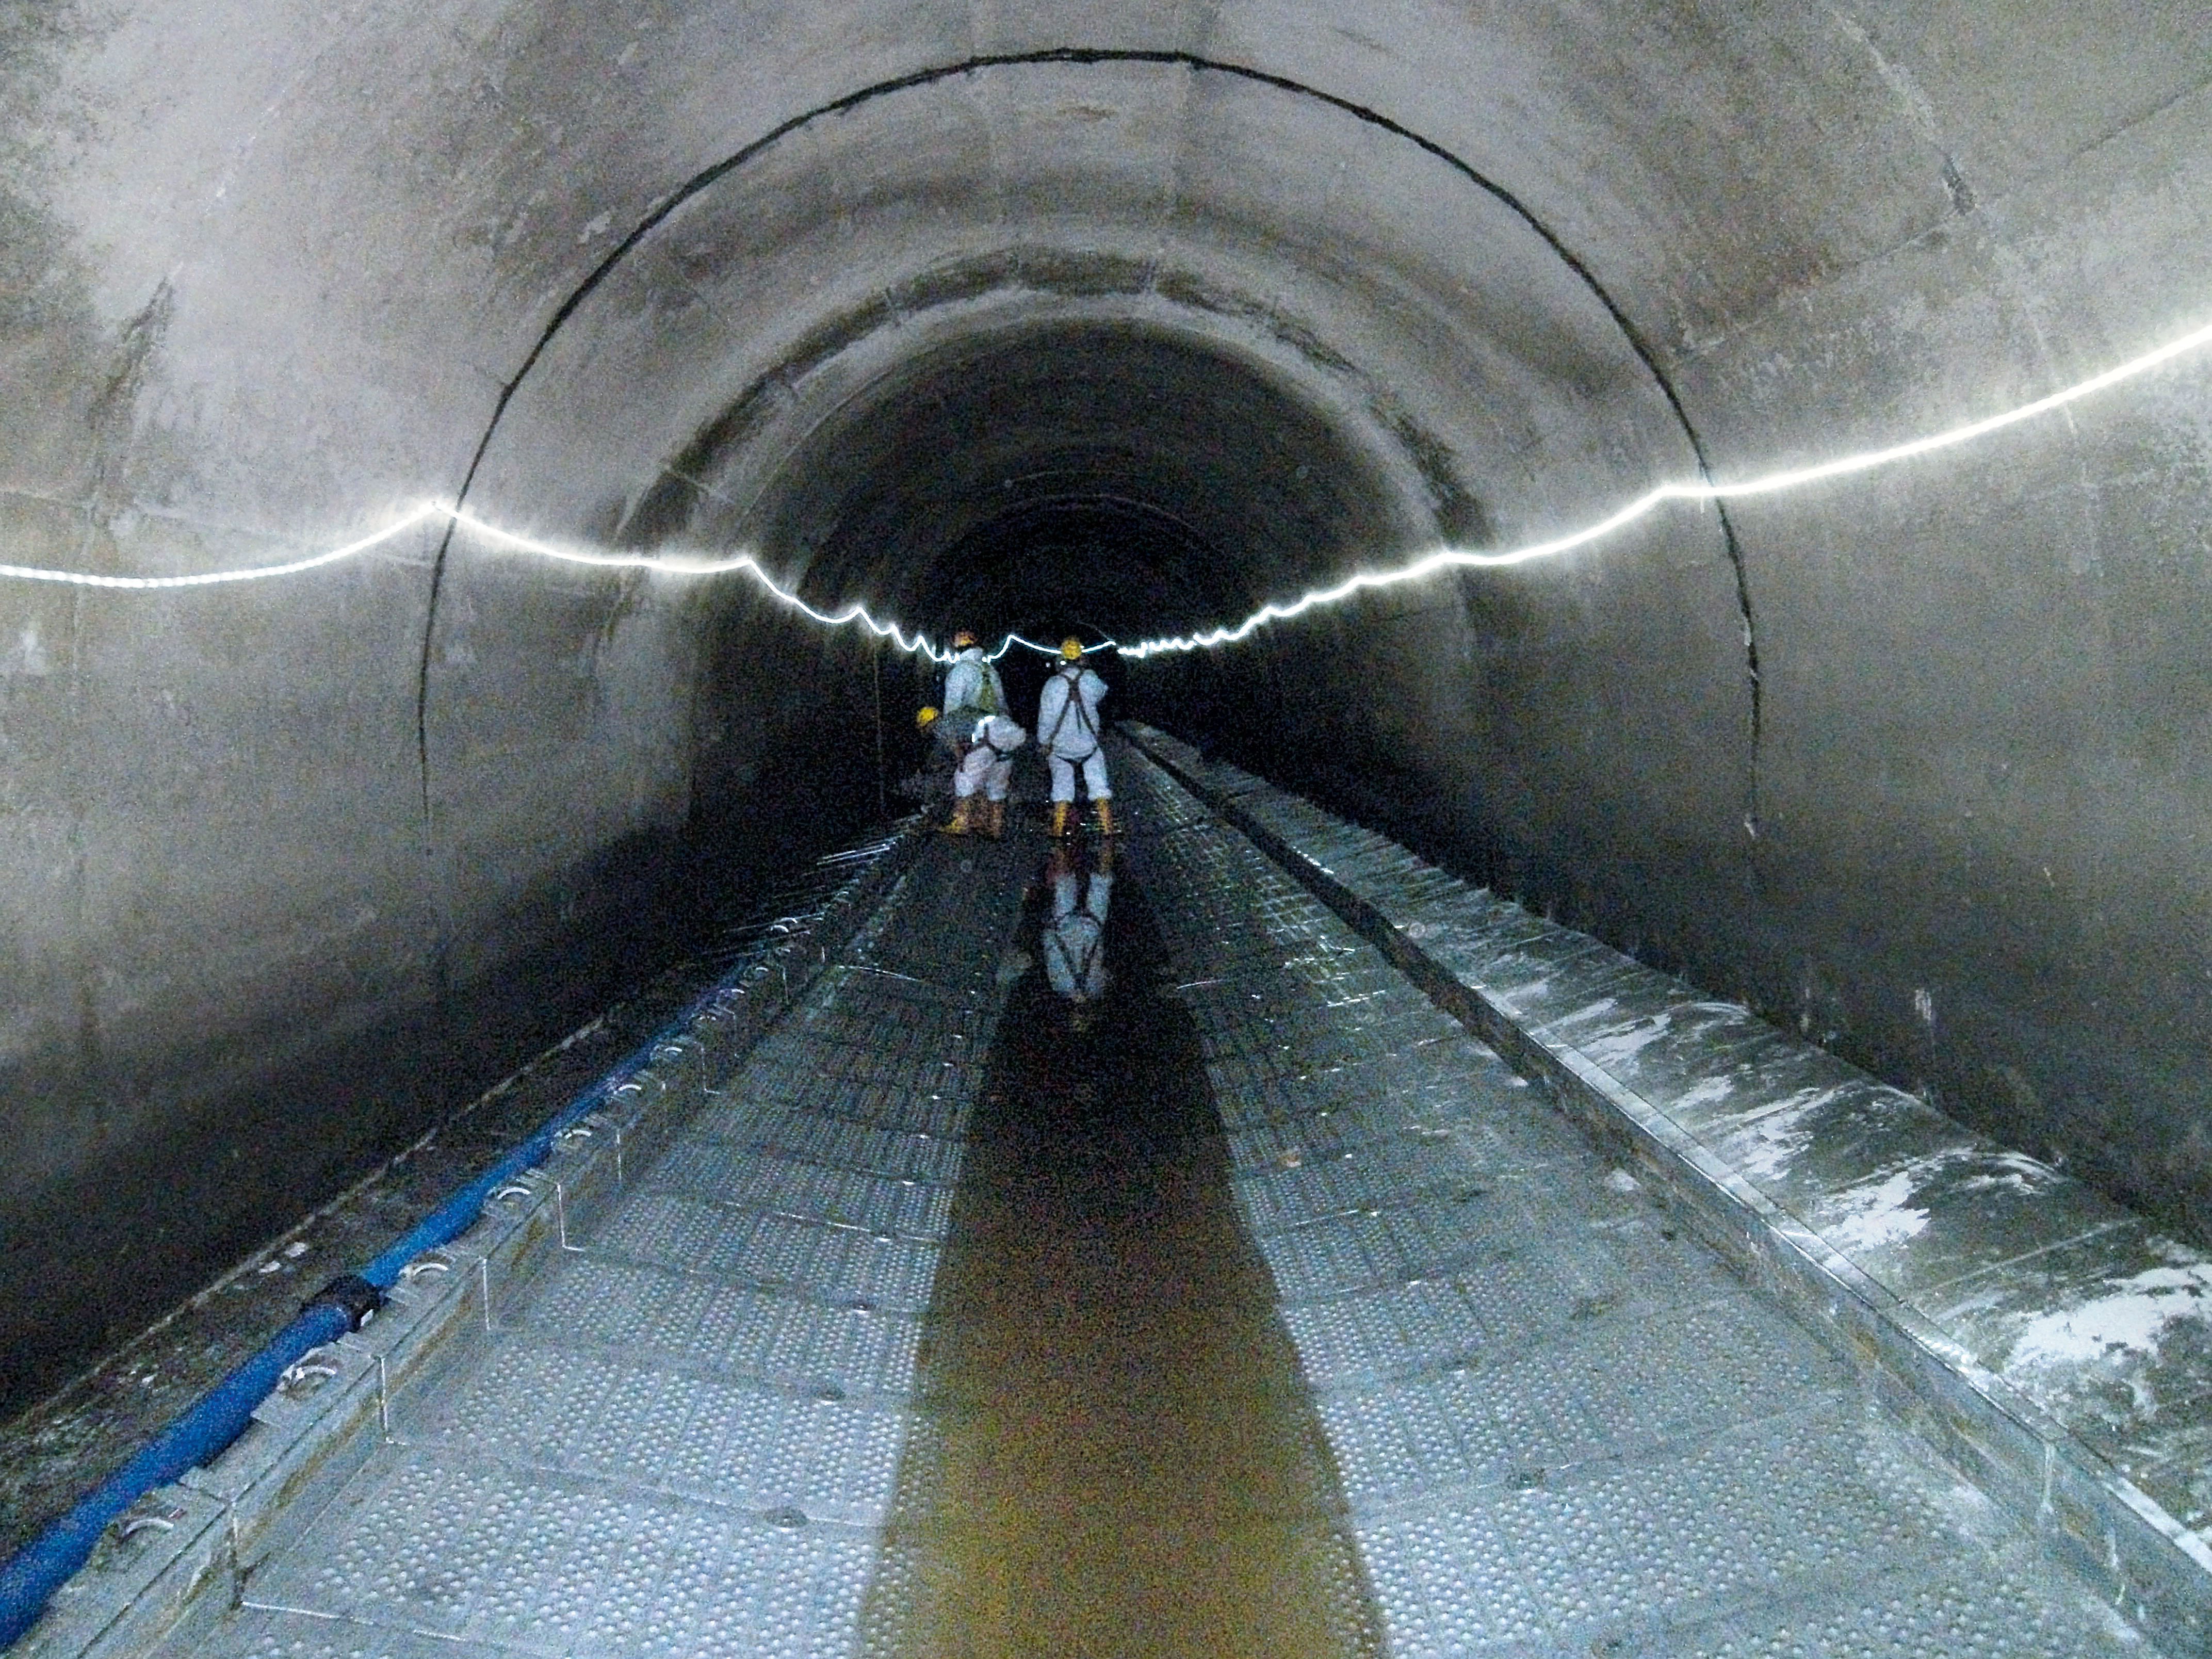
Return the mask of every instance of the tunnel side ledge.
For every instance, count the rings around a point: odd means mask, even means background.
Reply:
[[[1133,722],[1121,729],[1145,752],[1280,862],[1472,1031],[1552,1097],[1745,1274],[1778,1296],[1851,1361],[1875,1396],[1938,1443],[2016,1522],[2055,1547],[2101,1596],[2178,1653],[2212,1650],[2212,1547],[2174,1511],[2191,1512],[2192,1449],[2212,1443],[2212,1326],[2203,1312],[2212,1264],[2070,1177],[1972,1133],[1919,1099],[1597,942],[1454,878],[1395,844],[1153,728]],[[2151,1304],[2161,1289],[2170,1309],[2148,1344],[2100,1345],[2093,1333]]]

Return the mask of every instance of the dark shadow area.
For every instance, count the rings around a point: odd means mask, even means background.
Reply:
[[[1109,495],[1066,497],[1026,505],[984,523],[942,556],[945,577],[930,600],[948,627],[967,626],[994,644],[1010,631],[1048,647],[1072,635],[1094,647],[1152,618],[1214,614],[1237,602],[1223,555],[1191,526],[1161,507]],[[999,663],[1017,720],[1033,726],[1038,696],[1054,662],[1017,645]],[[1099,651],[1089,665],[1109,679],[1114,718],[1148,718],[1134,701],[1139,684],[1112,651]]]
[[[1421,538],[1382,459],[1275,367],[1188,332],[1127,321],[985,330],[911,354],[842,403],[785,460],[765,493],[731,484],[723,495],[755,501],[741,520],[709,487],[744,460],[742,449],[711,443],[683,468],[699,485],[687,532],[694,543],[757,544],[818,605],[859,600],[942,635],[963,624],[984,635],[1057,620],[1106,632],[1174,630],[1242,613],[1259,595]]]
[[[784,873],[858,833],[878,811],[872,764],[823,767],[804,737],[781,735],[758,771],[784,780],[769,811],[753,800],[713,801],[678,836],[639,835],[519,896],[506,920],[508,937],[535,943],[459,982],[447,981],[432,963],[423,982],[385,987],[374,1014],[338,1042],[304,1042],[302,1027],[272,1026],[258,1042],[229,1042],[199,1074],[216,1085],[167,1107],[172,1127],[160,1140],[119,1142],[112,1155],[10,1212],[0,1264],[9,1290],[0,1312],[0,1420],[27,1407],[96,1356],[128,1340],[225,1269],[357,1180],[609,1004],[626,1000],[709,937],[719,919],[746,908]]]
[[[825,766],[802,728],[762,732],[745,778],[776,780],[775,811],[761,811],[762,787],[704,793],[681,832],[627,843],[592,866],[524,895],[518,937],[533,937],[532,914],[562,942],[514,956],[434,1002],[426,988],[342,1044],[287,1059],[272,1041],[228,1091],[197,1106],[156,1151],[118,1157],[15,1217],[0,1244],[0,1271],[10,1288],[0,1311],[0,1555],[24,1542],[288,1322],[308,1294],[335,1274],[356,1269],[540,1125],[722,971],[730,947],[821,854],[857,839],[878,817],[872,754],[857,744]],[[292,1231],[298,1255],[270,1252]]]
[[[1275,1305],[1272,1279],[1237,1216],[1218,1121],[1190,1021],[1159,979],[1163,953],[1140,893],[1117,881],[1096,841],[1077,854],[1054,852],[1029,898],[1014,987],[975,1119],[921,1358],[925,1407],[902,1462],[892,1526],[864,1617],[865,1651],[912,1659],[1013,1656],[1341,1656],[1381,1652],[1381,1626],[1343,1512],[1335,1468]],[[1003,852],[1012,879],[1023,849]]]

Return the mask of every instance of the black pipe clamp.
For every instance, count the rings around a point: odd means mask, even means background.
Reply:
[[[347,1273],[332,1279],[301,1306],[302,1314],[323,1307],[334,1307],[345,1313],[349,1331],[359,1331],[370,1321],[387,1300],[382,1291],[359,1274]]]

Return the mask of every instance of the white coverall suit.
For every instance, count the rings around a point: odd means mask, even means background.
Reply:
[[[1060,996],[1080,1004],[1102,997],[1107,986],[1103,938],[1113,877],[1101,869],[1091,872],[1079,908],[1077,894],[1082,878],[1072,866],[1062,864],[1054,869],[1053,919],[1042,934],[1041,951],[1049,982]]]
[[[1008,797],[1012,766],[1011,755],[1026,741],[1028,734],[1017,724],[1002,715],[988,715],[977,721],[969,737],[969,746],[954,775],[955,799],[966,799],[981,790],[988,801],[1005,801]]]
[[[1055,803],[1071,803],[1075,799],[1074,769],[1080,764],[1088,797],[1094,801],[1111,799],[1112,793],[1099,732],[1098,706],[1108,691],[1104,682],[1093,671],[1072,663],[1048,676],[1041,696],[1036,730],[1046,749],[1051,775],[1050,799]]]
[[[971,646],[961,650],[947,671],[943,696],[943,717],[954,732],[965,735],[973,721],[984,716],[1007,713],[1008,704],[997,667],[986,658],[980,647]]]

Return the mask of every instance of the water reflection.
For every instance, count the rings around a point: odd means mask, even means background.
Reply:
[[[1041,953],[1048,981],[1055,993],[1067,1003],[1069,1024],[1080,1031],[1090,1024],[1108,986],[1105,935],[1113,880],[1111,845],[1103,843],[1090,854],[1062,846],[1054,848],[1045,871],[1051,907],[1041,931]]]
[[[1196,1025],[1172,994],[1141,862],[1132,858],[1118,898],[1109,851],[1093,842],[1054,852],[1031,884],[1019,955],[1034,964],[1012,975],[973,1119],[921,1350],[922,1406],[901,1461],[897,1497],[863,1614],[863,1653],[882,1659],[1353,1659],[1381,1650],[1381,1626],[1347,1527],[1328,1444],[1275,1305],[1273,1278],[1242,1225]]]

